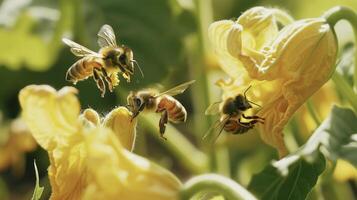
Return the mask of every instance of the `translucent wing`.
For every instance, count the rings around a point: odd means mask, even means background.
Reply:
[[[211,126],[202,138],[203,140],[207,139],[211,139],[211,141],[211,142],[215,142],[222,132],[227,122],[230,118],[228,115],[227,117],[222,120],[222,121],[219,119],[213,124]],[[214,137],[212,137],[212,135],[217,135]],[[212,138],[213,138],[215,139],[212,140]]]
[[[205,114],[206,115],[214,115],[219,114],[220,110],[220,103],[222,102],[216,102],[212,104],[206,109]]]
[[[186,82],[175,87],[159,94],[154,97],[156,97],[164,95],[168,95],[173,96],[183,93],[189,86],[195,82],[195,80],[191,80],[193,81]]]
[[[92,56],[98,57],[102,57],[101,55],[93,51],[92,51],[85,47],[77,43],[65,38],[63,38],[62,41],[71,48],[72,49],[70,49],[73,54],[79,57]]]
[[[100,47],[113,46],[117,46],[116,39],[114,32],[111,26],[106,24],[102,26],[97,35],[98,35],[98,44]]]

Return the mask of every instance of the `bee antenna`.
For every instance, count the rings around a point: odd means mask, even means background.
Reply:
[[[247,91],[251,88],[251,84],[244,92],[244,96],[246,99],[246,95]],[[247,100],[248,102],[253,104],[261,108],[261,106],[260,105],[253,102],[249,100]]]
[[[134,108],[133,107],[133,106],[129,104],[128,104],[124,106],[127,108],[130,109]]]
[[[248,102],[253,104],[261,108],[261,106],[260,105],[248,100]]]
[[[251,88],[251,84],[244,92],[244,96],[246,99],[246,95],[247,91]]]
[[[135,64],[139,70],[141,74],[141,75],[144,79],[144,75],[142,70],[140,66],[136,60],[132,60],[131,62]]]

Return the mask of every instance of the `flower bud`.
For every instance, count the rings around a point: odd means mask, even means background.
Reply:
[[[107,114],[103,122],[103,125],[108,128],[109,128],[113,131],[120,141],[124,148],[129,149],[127,150],[132,151],[135,145],[136,131],[135,126],[136,128],[137,119],[132,119],[132,115],[128,109],[124,107],[119,107],[114,109],[108,114]]]
[[[100,125],[101,121],[99,114],[94,110],[90,108],[86,109],[85,109],[81,115],[79,117],[82,122],[83,126],[88,127],[88,128],[95,127]]]

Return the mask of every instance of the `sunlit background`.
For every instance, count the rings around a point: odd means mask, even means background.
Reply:
[[[99,48],[97,44],[97,32],[103,24],[110,24],[116,33],[118,42],[132,48],[136,59],[143,70],[146,77],[142,78],[138,72],[132,78],[132,83],[127,83],[123,78],[113,93],[108,93],[102,99],[93,79],[80,82],[75,86],[79,91],[79,98],[83,108],[93,108],[103,115],[118,105],[125,105],[129,91],[150,87],[156,87],[163,90],[194,78],[197,82],[185,93],[176,97],[188,109],[188,119],[186,124],[173,125],[176,129],[169,129],[167,134],[176,134],[188,139],[193,146],[182,151],[177,148],[181,140],[164,142],[155,128],[157,121],[151,119],[149,114],[139,118],[136,144],[134,152],[156,162],[173,172],[182,180],[207,171],[215,172],[230,177],[246,187],[253,174],[259,172],[273,159],[277,159],[277,153],[273,148],[264,144],[254,130],[244,135],[229,135],[223,133],[214,150],[207,147],[201,139],[214,119],[204,115],[205,109],[213,102],[220,100],[220,89],[214,84],[218,79],[226,76],[220,69],[209,44],[207,30],[210,23],[216,20],[237,18],[244,11],[254,6],[278,7],[285,10],[297,19],[320,16],[326,10],[336,5],[345,5],[357,10],[357,0],[195,0],[57,0],[0,0],[0,199],[30,199],[32,194],[35,182],[34,160],[36,160],[40,176],[40,183],[46,187],[42,199],[48,199],[51,191],[47,175],[48,160],[47,153],[36,144],[23,122],[18,119],[20,112],[17,96],[20,89],[30,84],[48,84],[58,89],[72,84],[65,80],[66,71],[77,59],[61,41],[62,37],[67,37],[95,51]],[[323,120],[328,114],[332,104],[345,104],[331,82],[327,82],[294,116],[286,128],[286,144],[292,152],[305,142],[316,126],[316,120]],[[309,195],[308,199],[317,199],[316,193],[322,193],[325,199],[354,199],[357,194],[357,170],[347,162],[339,161],[336,166],[327,166],[333,168],[324,174],[317,188]],[[353,37],[352,31],[348,24],[342,22],[337,25],[340,48],[350,48]],[[206,155],[196,159],[209,159],[209,166],[202,166],[185,158],[185,154],[189,154],[197,148]],[[318,116],[311,116],[307,110],[312,108],[317,111]],[[348,69],[341,69],[348,77]]]

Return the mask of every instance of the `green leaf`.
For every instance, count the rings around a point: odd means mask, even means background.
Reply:
[[[355,114],[351,109],[334,106],[330,114],[308,140],[306,144],[302,146],[299,150],[278,161],[274,162],[257,175],[255,175],[249,185],[249,187],[256,195],[262,199],[304,199],[309,192],[316,183],[318,177],[323,171],[325,167],[325,161],[323,155],[327,158],[334,161],[338,159],[344,159],[357,166],[357,118]]]
[[[40,187],[39,182],[39,178],[38,171],[35,160],[34,163],[34,165],[36,177],[36,183],[33,195],[31,199],[32,200],[38,200],[40,199],[44,189],[44,187]]]
[[[347,108],[342,108],[334,106],[330,114],[313,134],[311,137],[301,150],[302,155],[308,156],[319,150],[328,158],[334,161],[341,158],[347,160],[356,167],[357,165],[357,155],[356,157],[357,149],[357,118],[355,113],[351,109]]]
[[[280,199],[284,200],[291,199],[297,200],[301,199],[301,200],[305,199],[308,193],[309,193],[316,183],[319,175],[322,173],[325,168],[325,162],[324,157],[320,154],[316,160],[312,163],[308,162],[301,157],[295,155],[284,158],[266,167],[263,171],[258,174],[254,175],[248,187],[259,199],[266,200],[276,200]],[[289,170],[287,174],[282,174],[279,167],[284,168],[287,166]]]
[[[62,46],[61,38],[64,33],[69,31],[72,27],[72,20],[75,9],[73,5],[75,1],[67,0],[61,0],[59,3],[59,10],[56,10],[40,6],[33,8],[28,5],[24,5],[11,8],[12,12],[19,13],[12,18],[8,18],[14,22],[13,24],[7,24],[4,26],[0,27],[0,65],[4,65],[10,69],[15,70],[19,69],[24,66],[35,71],[43,71],[52,66],[56,59]],[[46,20],[51,22],[51,26],[46,30],[43,29]],[[4,1],[1,8],[4,12],[6,11],[4,3],[8,1]],[[55,20],[56,16],[60,16],[59,19]],[[54,31],[48,31],[53,29],[53,25],[55,27]]]

